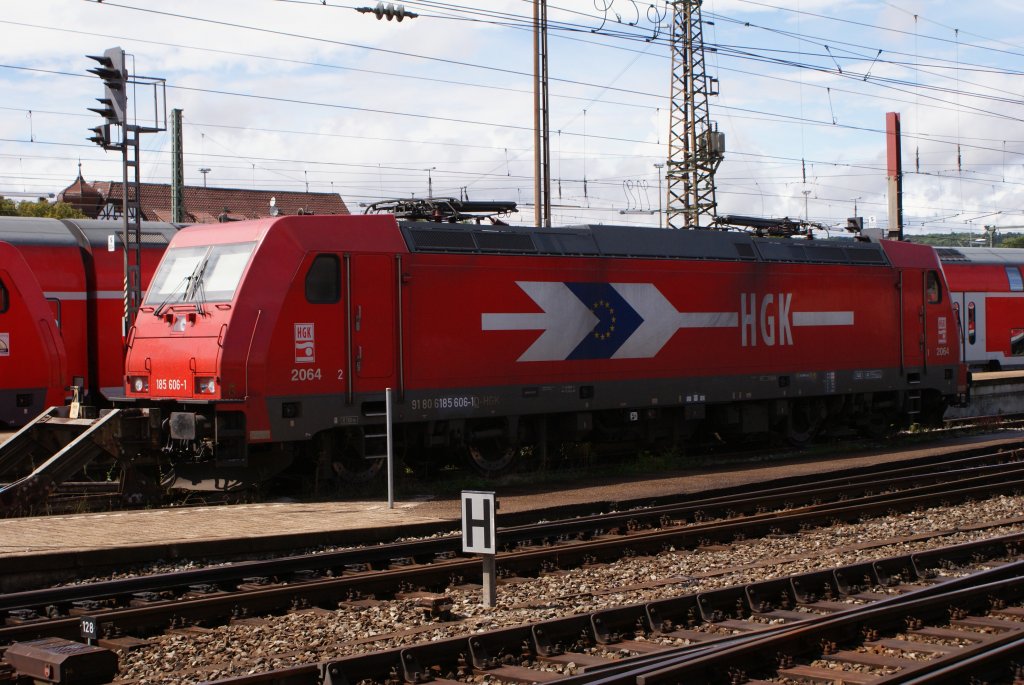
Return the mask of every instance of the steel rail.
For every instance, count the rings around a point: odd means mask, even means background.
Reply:
[[[736,664],[759,663],[765,653],[773,657],[781,651],[800,652],[819,643],[820,635],[841,640],[863,625],[901,625],[908,615],[942,617],[952,601],[958,606],[984,606],[991,595],[1017,599],[1024,597],[1024,559],[969,575],[928,584],[885,599],[869,598],[870,604],[840,609],[825,607],[826,615],[807,613],[799,620],[783,610],[785,624],[747,623],[748,634],[721,638],[709,637],[703,642],[679,647],[654,647],[655,652],[600,662],[584,662],[585,671],[565,678],[550,672],[514,665],[493,657],[503,649],[508,655],[526,650],[519,645],[529,643],[530,658],[536,665],[555,658],[564,664],[587,656],[569,649],[551,649],[556,636],[569,639],[584,631],[590,644],[628,650],[655,643],[638,643],[627,637],[632,626],[640,624],[649,636],[701,635],[678,626],[687,620],[687,607],[703,606],[702,597],[738,594],[753,598],[765,594],[755,588],[775,587],[784,580],[795,584],[799,576],[765,581],[740,588],[689,595],[546,621],[533,626],[520,626],[321,662],[318,666],[296,666],[270,672],[217,680],[218,685],[335,685],[358,682],[395,682],[415,683],[438,678],[448,683],[447,671],[459,669],[458,678],[487,676],[501,682],[540,682],[561,685],[658,685],[685,682],[734,682],[728,668]],[[1019,547],[1022,536],[1008,536],[1002,539],[960,545],[919,555],[907,555],[881,560],[881,566],[918,566],[916,580],[925,580],[926,570],[944,562],[976,558],[983,548],[997,555]],[[859,564],[830,570],[836,579],[857,571]],[[922,664],[917,671],[937,670],[945,664]],[[759,613],[753,601],[745,609],[751,616]],[[773,607],[762,614],[770,619],[779,608]],[[999,647],[999,640],[987,640],[985,647]],[[1021,637],[1007,638],[1007,650]],[[822,604],[814,600],[805,605],[812,609]],[[734,631],[736,622],[723,621]],[[873,579],[882,584],[882,574]],[[849,597],[865,597],[860,592]]]
[[[674,685],[681,682],[726,683],[736,675],[729,672],[738,664],[744,664],[747,670],[772,670],[764,655],[773,660],[778,654],[805,654],[813,652],[823,641],[846,641],[863,630],[897,629],[904,627],[908,616],[937,620],[948,618],[949,607],[986,606],[992,596],[1007,600],[1020,600],[1024,595],[1024,560],[993,569],[876,602],[870,605],[795,624],[791,629],[755,639],[661,669],[650,671],[636,677],[635,685]],[[927,663],[913,669],[920,674],[931,669]],[[886,682],[881,677],[873,682]]]
[[[807,507],[802,510],[752,516],[678,528],[626,530],[582,541],[539,547],[524,547],[498,555],[501,569],[522,575],[539,574],[546,564],[570,565],[619,558],[630,550],[637,553],[656,553],[668,546],[694,548],[712,541],[729,542],[738,537],[795,532],[809,524],[858,519],[865,515],[912,509],[931,503],[988,497],[995,493],[1024,490],[1024,476],[1008,479],[1005,474],[995,473],[983,477],[963,479],[946,489],[933,485],[893,494],[876,495],[852,501]],[[88,612],[102,624],[128,633],[143,634],[183,624],[222,622],[230,617],[263,615],[306,606],[333,606],[348,595],[389,594],[402,587],[446,587],[455,578],[479,578],[480,561],[472,558],[440,558],[427,565],[409,564],[407,559],[386,570],[376,571],[361,567],[358,572],[342,570],[341,576],[228,592],[197,590],[185,599],[158,601],[136,601],[137,607],[109,609],[101,605],[76,609],[76,613]],[[77,617],[34,620],[31,616],[0,628],[0,644],[41,637],[74,637],[79,629]]]
[[[903,486],[909,491],[916,485],[922,494],[925,481],[936,487],[954,478],[965,484],[970,474],[988,473],[988,478],[1000,481],[1008,476],[1024,472],[1021,450],[951,459],[942,463],[889,469],[882,474],[866,473],[827,479],[809,489],[805,484],[778,486],[731,496],[715,496],[679,504],[669,504],[622,512],[585,516],[567,520],[498,528],[502,544],[509,549],[533,541],[544,543],[576,537],[586,539],[602,532],[634,532],[643,528],[663,528],[725,518],[747,522],[778,518],[780,514],[766,511],[771,508],[786,509],[789,514],[814,506],[827,510],[828,504],[814,504],[831,496],[851,502],[850,496],[860,494],[863,502],[869,492],[883,488],[890,491]],[[461,538],[456,534],[442,537],[264,560],[243,561],[221,566],[11,593],[0,595],[0,611],[92,600],[208,584],[238,583],[247,577],[288,577],[297,572],[343,568],[355,565],[385,566],[395,559],[410,558],[425,562],[440,556],[458,555]],[[875,497],[890,498],[896,495],[883,493]],[[714,524],[707,524],[714,539]]]

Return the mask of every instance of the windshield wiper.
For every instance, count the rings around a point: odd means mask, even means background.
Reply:
[[[207,254],[199,264],[188,279],[188,284],[183,298],[185,302],[194,301],[197,313],[201,315],[204,315],[203,305],[205,301],[204,279],[205,271],[209,262],[209,254]]]
[[[196,313],[203,314],[203,302],[205,302],[205,295],[203,285],[204,274],[209,261],[209,252],[205,257],[198,263],[191,274],[183,279],[168,295],[154,311],[154,316],[161,317],[168,307],[174,304],[195,301]],[[178,299],[179,292],[182,296]]]

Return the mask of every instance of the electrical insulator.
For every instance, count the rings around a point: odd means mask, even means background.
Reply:
[[[407,11],[401,3],[397,5],[390,3],[378,2],[376,6],[371,10],[378,20],[385,18],[389,21],[393,19],[400,22],[405,18],[416,18],[418,15],[410,11]],[[367,8],[362,8],[358,11],[367,11]]]

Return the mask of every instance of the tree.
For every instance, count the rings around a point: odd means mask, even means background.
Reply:
[[[1000,247],[1015,248],[1024,248],[1024,236],[1020,235],[1013,235],[1005,238],[1001,240],[999,245]]]
[[[71,218],[78,219],[89,218],[85,214],[68,203],[62,202],[57,202],[49,205],[49,212],[46,216],[53,218]]]
[[[939,233],[915,235],[911,236],[911,241],[915,243],[949,247],[970,246],[974,245],[974,240],[980,236],[976,233],[960,232],[958,233],[953,232],[940,234]]]
[[[69,204],[64,202],[51,203],[43,199],[35,201],[28,201],[16,202],[10,199],[0,197],[0,216],[21,216],[51,218],[87,218],[86,215]]]

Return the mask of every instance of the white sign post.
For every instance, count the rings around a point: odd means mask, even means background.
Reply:
[[[392,388],[386,388],[386,417],[387,427],[386,436],[387,460],[387,473],[388,509],[394,509],[394,472],[393,449],[393,429],[392,431],[393,417]]]
[[[497,503],[494,492],[478,491],[461,491],[463,552],[481,554],[483,564],[483,584],[482,593],[484,606],[493,608],[496,604],[496,517]]]

